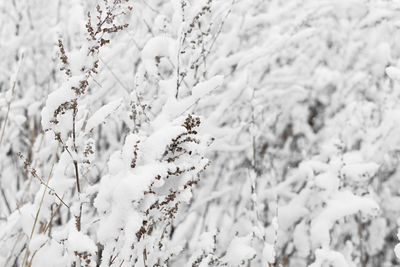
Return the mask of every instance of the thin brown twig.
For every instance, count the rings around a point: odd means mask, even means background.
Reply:
[[[31,167],[29,168],[31,168],[30,172],[34,178],[35,178],[39,181],[41,185],[45,186],[49,191],[59,199],[61,203],[69,209],[69,207],[55,191],[56,190],[49,186],[48,186],[40,176],[38,176],[37,172]],[[18,153],[18,156],[23,159],[23,155],[20,153]]]
[[[39,216],[41,208],[43,204],[44,199],[46,192],[47,187],[46,187],[45,187],[43,191],[43,193],[40,202],[35,218],[34,223],[32,227],[28,242],[27,242],[24,259],[23,260],[21,266],[24,266],[24,263],[28,260],[29,254],[29,244],[33,236]],[[54,155],[53,160],[51,167],[46,184],[46,186],[48,186],[48,184],[52,176],[53,170],[55,164],[57,159],[57,155],[59,150],[60,145],[58,143],[56,151]]]
[[[45,229],[44,232],[45,233],[48,231],[51,226],[54,218],[58,212],[60,208],[62,203],[61,202],[57,205],[56,209],[52,215],[48,224],[47,224]],[[65,196],[61,197],[64,198],[64,197]]]
[[[9,203],[5,194],[5,192],[3,188],[0,188],[0,191],[2,195],[7,209],[10,215],[12,212],[12,211]]]

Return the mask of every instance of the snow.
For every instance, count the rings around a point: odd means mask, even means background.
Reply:
[[[309,237],[306,224],[302,222],[298,224],[294,230],[293,235],[293,240],[294,246],[298,252],[300,257],[304,257],[304,258],[308,256],[310,249],[309,241]]]
[[[240,265],[247,260],[251,259],[252,258],[256,255],[256,251],[250,246],[251,238],[250,236],[245,236],[243,237],[235,237],[230,243],[227,250],[227,254],[225,257],[229,266],[238,266]],[[265,255],[270,259],[270,254],[271,252],[267,249],[269,251],[265,251],[269,254]]]
[[[326,265],[324,264],[327,264],[334,267],[345,267],[349,266],[349,265],[346,260],[341,253],[334,251],[323,249],[317,249],[315,253],[316,254],[316,258],[315,262],[308,266],[313,267],[322,267]]]
[[[269,263],[275,263],[275,251],[273,246],[267,243],[264,244],[263,252],[262,254],[264,259]]]
[[[343,173],[344,173],[350,178],[356,180],[363,177],[367,177],[369,178],[375,175],[379,168],[378,164],[371,162],[373,163],[364,163],[354,164],[348,165],[343,168]]]
[[[198,101],[211,92],[219,88],[222,84],[223,80],[223,76],[219,75],[220,76],[215,76],[206,81],[202,82],[198,84],[193,88],[192,95],[179,100],[171,97],[167,99],[162,111],[153,122],[153,127],[158,128],[163,127],[164,122],[175,119],[177,117],[182,115],[190,110]]]
[[[122,99],[117,99],[103,106],[98,110],[88,119],[86,127],[86,132],[90,131],[105,121],[107,117],[111,115],[121,104]]]
[[[68,245],[71,251],[76,251],[81,252],[86,251],[92,254],[92,255],[95,254],[97,249],[95,244],[91,238],[81,232],[76,231],[75,227],[72,226],[68,237]]]
[[[61,87],[53,92],[49,94],[49,95],[46,101],[46,104],[41,113],[42,120],[41,121],[43,129],[50,129],[52,126],[51,120],[52,121],[54,117],[54,113],[59,106],[74,99],[75,95],[74,91],[70,88],[74,85],[82,78],[78,76],[71,78],[71,80],[61,85]]]
[[[343,191],[335,194],[327,203],[326,207],[312,222],[310,232],[312,243],[316,246],[321,246],[324,248],[328,248],[331,240],[330,235],[330,231],[336,221],[346,216],[352,215],[361,212],[366,215],[376,216],[379,210],[378,204],[370,198],[357,196],[348,191]]]
[[[217,75],[219,76],[215,76],[208,80],[204,82],[202,82],[193,87],[192,92],[192,96],[197,99],[199,99],[203,97],[209,93],[222,85],[224,78],[222,75]]]
[[[315,184],[320,188],[329,192],[336,192],[339,187],[340,182],[338,177],[333,174],[329,172],[325,172],[325,173],[320,174],[315,177]]]
[[[169,60],[175,65],[176,61],[177,49],[177,45],[175,40],[167,36],[157,36],[148,40],[141,53],[145,65],[146,71],[155,76],[158,74],[157,59],[158,57],[161,61],[161,58],[165,57]]]
[[[308,212],[307,208],[302,205],[298,202],[294,202],[287,205],[279,207],[278,215],[279,219],[279,224],[281,229],[287,229],[291,226],[298,220],[307,214]]]
[[[396,81],[400,81],[400,69],[394,66],[391,66],[386,68],[386,74],[392,79]]]
[[[217,233],[208,232],[204,232],[206,233],[202,233],[199,239],[200,239],[198,246],[198,248],[206,253],[212,252],[212,251],[214,247],[214,235]]]

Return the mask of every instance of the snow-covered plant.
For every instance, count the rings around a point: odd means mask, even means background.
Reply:
[[[398,168],[400,139],[398,134],[400,67],[399,2],[389,0],[327,0],[268,0],[86,0],[57,1],[35,0],[0,1],[0,174],[0,266],[285,266],[397,266],[400,258],[398,234],[400,213]]]
[[[180,208],[180,203],[190,201],[192,186],[198,183],[201,174],[209,163],[204,157],[204,140],[199,139],[197,129],[200,124],[200,118],[189,116],[183,121],[179,118],[168,124],[157,129],[149,135],[141,134],[132,134],[128,135],[121,150],[113,154],[108,162],[109,172],[100,182],[94,204],[99,213],[97,236],[98,240],[102,247],[102,258],[108,260],[103,265],[125,265],[163,266],[184,248],[178,243],[171,242],[170,236],[174,231],[172,221]]]

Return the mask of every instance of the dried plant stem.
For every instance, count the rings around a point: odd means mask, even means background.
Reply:
[[[43,204],[44,199],[48,185],[52,175],[53,169],[57,159],[57,155],[59,150],[60,145],[58,144],[56,151],[54,155],[53,160],[51,167],[46,184],[46,186],[43,191],[43,192],[38,209],[36,213],[35,219],[31,231],[29,238],[29,239],[26,246],[25,255],[23,260],[21,266],[24,266],[25,262],[28,260],[29,254],[29,244],[33,236],[35,228],[37,223],[41,208]]]
[[[68,147],[64,142],[60,136],[58,136],[58,140],[62,145],[64,149],[65,149],[70,156],[72,160],[74,165],[76,181],[77,189],[78,193],[80,193],[79,173],[78,164],[76,159],[75,158],[75,157],[68,148]],[[77,151],[75,144],[75,119],[73,119],[73,131],[74,149],[76,155]],[[62,199],[60,198],[59,198],[60,200]]]
[[[69,207],[55,191],[55,190],[46,184],[42,178],[38,176],[36,170],[35,170],[31,167],[30,167],[28,162],[26,160],[25,163],[28,166],[26,167],[32,169],[29,171],[32,175],[32,177],[37,178],[40,183],[40,184],[44,186],[51,191],[51,193],[55,195],[60,201],[61,203],[69,209]],[[18,156],[22,159],[24,159],[23,155],[20,153],[18,153]],[[16,205],[19,207],[22,203],[24,201],[22,201]],[[30,179],[28,186],[30,185]],[[26,192],[27,194],[27,189]]]
[[[48,232],[46,231],[49,230],[52,224],[54,218],[58,212],[60,208],[62,203],[61,202],[57,205],[56,209],[52,215],[49,222],[46,227],[44,231],[44,233]],[[65,196],[61,197],[64,198],[64,197]]]
[[[72,127],[73,127],[72,131],[73,141],[73,147],[75,152],[75,156],[77,154],[76,141],[76,125],[77,107],[77,101],[76,99],[73,111],[73,122]],[[78,163],[76,159],[74,157],[73,161],[75,172],[76,180],[76,184],[78,192],[79,193],[81,193],[80,186],[79,178],[79,174]]]
[[[11,99],[8,101],[7,106],[7,111],[5,119],[2,127],[0,139],[0,146],[2,144],[5,132],[5,129],[8,121],[10,109],[11,107],[12,98],[14,95],[16,85],[17,81],[18,74],[20,69],[21,63],[23,59],[24,54],[22,53],[20,57],[20,59],[18,63],[17,71],[13,85],[11,91]]]
[[[7,104],[7,111],[6,115],[2,128],[0,139],[0,147],[1,145],[4,137],[5,131],[5,129],[8,121],[9,115],[11,104],[11,99],[10,99]],[[11,96],[14,96],[14,94],[16,83],[16,79],[13,84],[12,91],[12,92]]]
[[[10,252],[9,253],[9,257],[8,255],[7,259],[4,264],[3,267],[6,267],[7,265],[10,261],[14,253],[16,247],[22,236],[22,230],[19,230],[18,235],[12,248]]]
[[[128,86],[125,85],[121,80],[115,73],[102,58],[99,58],[99,59],[107,69],[112,75],[114,78],[128,94],[130,94],[130,90],[129,90]]]
[[[76,183],[78,193],[81,193],[80,189],[79,174],[78,164],[76,160],[73,161],[75,171]]]
[[[78,216],[75,216],[76,221],[76,225],[77,231],[81,231],[81,223],[82,209],[82,205],[83,205],[81,201],[80,205],[79,214]]]
[[[8,120],[9,114],[11,103],[11,101],[9,101],[8,104],[6,116],[3,124],[2,129],[0,140],[0,146],[2,143],[5,131],[6,125]],[[15,87],[15,82],[14,85]]]
[[[12,211],[9,203],[5,194],[5,192],[3,188],[0,188],[0,191],[2,195],[7,209],[10,215],[12,212]]]

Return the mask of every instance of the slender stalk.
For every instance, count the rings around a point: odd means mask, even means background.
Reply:
[[[14,95],[15,88],[16,84],[16,80],[15,78],[11,92],[11,99],[8,101],[7,106],[7,111],[6,115],[2,128],[0,139],[0,147],[1,145],[2,144],[5,132],[5,129],[8,121],[10,109],[11,107],[12,98]]]
[[[45,234],[47,231],[47,230],[51,231],[49,230],[52,225],[53,220],[56,215],[58,212],[60,208],[62,203],[61,202],[57,205],[56,209],[52,215],[49,222],[46,227],[44,231]]]
[[[51,167],[46,184],[46,187],[44,187],[43,193],[41,198],[39,206],[37,211],[36,214],[33,226],[32,227],[28,242],[27,243],[25,253],[25,255],[22,263],[21,266],[24,266],[25,262],[27,262],[29,255],[29,244],[33,236],[34,232],[39,216],[41,208],[43,204],[44,198],[47,190],[48,184],[51,178],[53,170],[55,164],[57,159],[57,155],[59,150],[60,145],[58,144],[56,151],[54,155],[53,160]]]
[[[77,189],[78,193],[81,193],[80,188],[79,175],[78,164],[76,160],[73,161],[73,162],[75,170],[75,174],[76,180]]]
[[[79,215],[77,216],[75,216],[76,221],[76,225],[77,231],[81,231],[81,224],[82,208],[82,203],[81,201],[80,206]]]
[[[7,209],[10,215],[12,212],[12,211],[9,203],[5,194],[5,192],[3,188],[0,188],[0,191],[2,195]]]
[[[2,130],[0,138],[0,146],[1,146],[4,136],[6,125],[8,121],[9,113],[10,111],[11,101],[9,101],[8,104],[6,116],[2,127]],[[14,92],[15,83],[14,81],[14,86],[12,90],[12,92]],[[13,95],[13,93],[11,94]]]
[[[78,110],[77,109],[77,100],[76,98],[74,102],[73,117],[73,121],[72,125],[73,129],[72,130],[73,144],[73,148],[75,152],[75,157],[77,153],[76,140],[76,118]],[[76,184],[78,193],[81,193],[80,189],[79,176],[78,162],[77,162],[76,158],[73,158],[73,162],[75,170]]]
[[[6,126],[8,121],[10,109],[11,107],[12,98],[14,95],[17,79],[20,69],[21,65],[24,55],[22,52],[18,63],[18,65],[17,70],[13,84],[11,91],[11,100],[10,98],[7,104],[7,111],[3,126],[2,125],[2,129],[0,139],[0,146],[1,146],[4,136]]]

